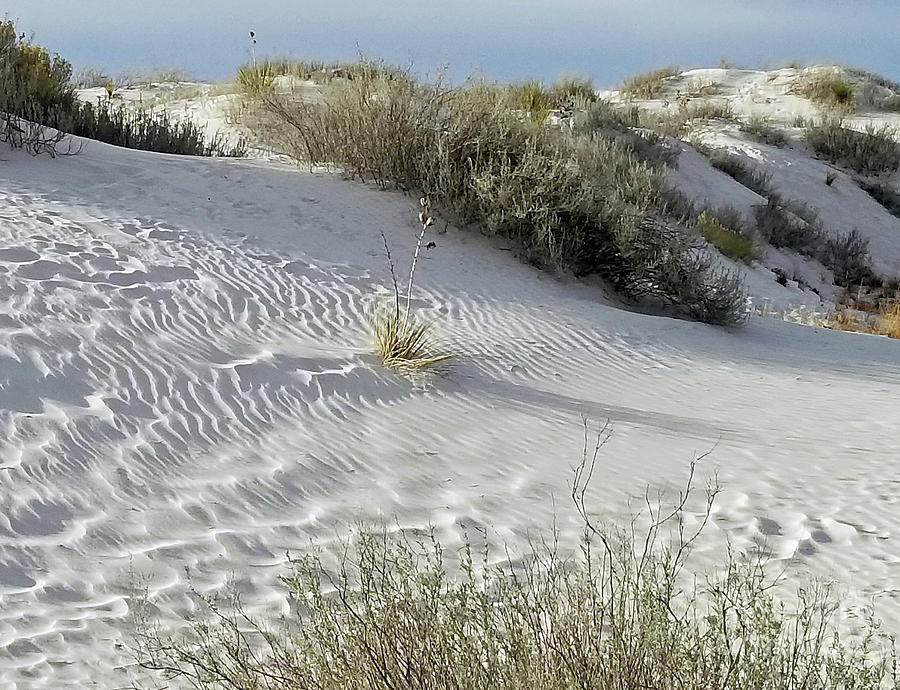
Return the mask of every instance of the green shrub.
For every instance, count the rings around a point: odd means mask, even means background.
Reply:
[[[55,155],[59,144],[64,140],[64,136],[56,132],[48,131],[41,127],[53,114],[71,108],[75,102],[74,92],[68,84],[71,74],[71,65],[57,55],[52,56],[41,46],[31,44],[17,35],[14,23],[4,20],[0,25],[0,140],[15,148],[23,148],[33,154],[46,153]]]
[[[897,133],[895,129],[887,125],[877,129],[870,124],[864,132],[844,127],[839,120],[825,120],[818,123],[807,124],[805,133],[806,141],[816,153],[831,161],[845,166],[861,174],[874,175],[893,172],[900,168],[900,145],[896,140]]]
[[[275,72],[271,65],[267,62],[262,62],[258,64],[240,66],[238,70],[237,75],[237,83],[244,93],[252,96],[268,90],[274,86]]]
[[[0,139],[14,146],[22,146],[31,152],[55,154],[66,133],[99,140],[121,146],[162,152],[195,155],[243,155],[245,148],[243,142],[233,147],[218,137],[209,142],[200,128],[192,122],[171,119],[166,114],[118,107],[109,102],[104,106],[78,102],[70,82],[72,74],[69,63],[57,55],[51,56],[47,50],[18,37],[12,22],[1,22],[0,27]],[[114,88],[110,82],[108,89],[110,93]]]
[[[311,164],[338,166],[352,177],[418,192],[465,222],[477,223],[489,233],[515,239],[527,260],[539,266],[571,271],[578,275],[597,273],[606,277],[624,294],[661,300],[697,317],[730,324],[743,319],[743,294],[739,280],[716,271],[714,265],[696,261],[690,231],[668,213],[669,195],[665,176],[653,166],[641,161],[627,144],[601,132],[554,130],[537,125],[512,105],[509,89],[477,81],[447,90],[440,82],[420,83],[407,74],[374,72],[349,80],[333,80],[322,87],[320,99],[296,99],[287,94],[270,93],[256,100],[268,118],[261,127],[273,147]],[[526,106],[544,108],[543,90],[533,85],[518,91]],[[731,296],[732,314],[722,309]],[[649,227],[666,226],[653,237]]]
[[[657,98],[662,92],[667,78],[678,75],[678,67],[668,66],[630,77],[625,80],[620,91],[621,95],[628,100],[641,99],[647,100]]]

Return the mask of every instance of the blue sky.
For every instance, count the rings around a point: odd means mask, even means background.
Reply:
[[[74,64],[100,67],[114,73],[124,69],[178,66],[201,78],[227,77],[249,55],[249,29],[258,33],[258,53],[336,59],[354,58],[358,48],[368,55],[414,66],[417,71],[430,72],[447,63],[456,78],[478,69],[494,79],[538,78],[550,80],[565,72],[592,75],[599,86],[612,85],[628,75],[660,65],[715,66],[722,57],[746,66],[799,59],[835,61],[864,67],[900,81],[900,13],[897,0],[632,0],[365,0],[249,2],[245,0],[6,0],[6,15],[41,43],[67,57]]]

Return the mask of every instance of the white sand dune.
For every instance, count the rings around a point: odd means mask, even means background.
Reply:
[[[136,672],[127,649],[129,596],[145,580],[164,621],[174,627],[196,608],[186,588],[213,593],[233,578],[252,614],[287,612],[279,583],[287,551],[303,550],[312,538],[330,542],[353,520],[392,519],[410,528],[434,524],[447,545],[457,543],[464,529],[484,527],[493,540],[521,544],[530,531],[578,526],[567,504],[571,467],[581,455],[582,415],[615,428],[591,499],[608,516],[620,515],[647,484],[667,490],[681,485],[693,455],[717,446],[701,473],[717,472],[724,488],[710,533],[698,547],[709,564],[720,559],[723,535],[740,547],[768,545],[791,577],[833,576],[845,587],[848,608],[857,613],[874,600],[889,629],[900,633],[897,460],[900,447],[895,421],[900,384],[900,342],[756,318],[738,332],[624,311],[598,288],[539,273],[483,238],[451,228],[423,258],[413,304],[435,318],[436,332],[457,359],[443,374],[413,383],[381,367],[371,354],[368,320],[374,294],[388,295],[380,232],[385,231],[398,257],[407,257],[415,238],[415,199],[263,161],[194,159],[123,150],[89,141],[81,155],[53,160],[3,152],[0,175],[0,688],[123,687]]]

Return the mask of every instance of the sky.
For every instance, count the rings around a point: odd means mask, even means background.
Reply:
[[[835,62],[863,67],[900,82],[900,9],[898,0],[397,0],[281,0],[252,2],[241,0],[8,0],[0,6],[22,31],[75,65],[101,68],[111,75],[128,70],[178,67],[200,79],[227,79],[251,54],[249,31],[257,33],[256,55],[293,56],[333,60],[352,59],[360,52],[431,75],[445,64],[455,80],[477,71],[499,81],[534,78],[550,81],[566,73],[592,76],[597,86],[613,86],[626,76],[664,65],[692,67],[717,66],[723,58],[736,65],[750,67],[774,65],[797,59],[812,62]]]

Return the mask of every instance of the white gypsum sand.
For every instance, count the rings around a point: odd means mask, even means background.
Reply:
[[[448,547],[458,543],[464,530],[484,527],[492,541],[522,548],[529,536],[556,525],[572,538],[579,524],[567,501],[572,466],[581,456],[582,416],[614,426],[589,502],[608,517],[625,515],[646,486],[677,492],[693,457],[715,446],[699,477],[717,472],[723,488],[709,529],[697,546],[701,563],[720,563],[726,537],[739,549],[767,547],[791,584],[808,577],[835,578],[844,589],[849,625],[874,602],[887,630],[900,633],[894,466],[900,447],[895,422],[900,383],[900,343],[756,317],[736,332],[623,310],[599,288],[537,272],[478,235],[452,229],[421,257],[413,306],[435,320],[435,334],[456,355],[451,372],[415,384],[380,366],[371,351],[370,316],[373,294],[391,298],[381,236],[384,231],[402,270],[416,237],[416,199],[269,162],[175,157],[87,143],[81,155],[53,160],[3,150],[0,165],[0,670],[0,687],[122,687],[137,673],[127,649],[129,596],[145,582],[164,624],[175,629],[197,609],[187,588],[216,593],[233,578],[249,612],[264,616],[289,612],[277,577],[285,573],[286,552],[302,551],[313,537],[328,545],[354,520],[394,520],[403,527],[435,526]],[[751,269],[750,292],[786,304],[813,294],[775,283],[764,266]]]

